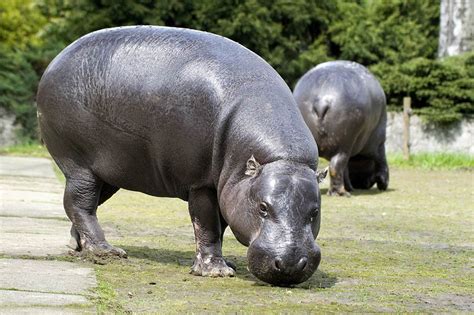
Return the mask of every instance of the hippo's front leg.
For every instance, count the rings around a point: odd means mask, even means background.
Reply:
[[[219,209],[215,190],[207,188],[191,189],[189,196],[189,209],[194,229],[196,245],[196,254],[194,262],[190,272],[195,275],[215,277],[235,276],[235,270],[228,265],[222,256],[222,232]]]

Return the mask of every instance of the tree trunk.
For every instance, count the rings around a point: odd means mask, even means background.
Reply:
[[[460,54],[467,51],[471,51],[474,47],[474,0],[441,0],[440,19],[440,31],[439,42],[438,57],[451,56]]]

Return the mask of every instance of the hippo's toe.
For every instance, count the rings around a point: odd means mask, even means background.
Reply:
[[[105,246],[99,246],[99,248],[96,248],[94,253],[99,256],[115,256],[121,258],[127,258],[127,253],[122,249],[118,247],[112,246],[106,242]]]
[[[190,273],[194,275],[209,277],[231,277],[235,276],[235,270],[236,269],[232,268],[233,264],[229,264],[221,257],[209,257],[204,259],[196,257],[196,258],[192,267]]]
[[[338,189],[340,190],[334,189],[329,189],[327,193],[327,195],[332,196],[340,196],[349,197],[352,195],[349,192],[344,189]]]
[[[83,256],[91,255],[99,257],[110,257],[127,258],[127,253],[122,249],[118,247],[114,247],[106,242],[102,242],[98,244],[92,244],[84,241],[80,249],[75,251],[80,255]]]

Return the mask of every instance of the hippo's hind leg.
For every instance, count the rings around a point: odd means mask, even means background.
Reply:
[[[71,235],[76,241],[76,250],[81,251],[87,251],[99,256],[104,256],[109,255],[122,257],[126,257],[126,253],[122,249],[114,247],[107,243],[103,231],[98,222],[96,214],[98,204],[105,198],[111,196],[117,189],[106,190],[109,191],[101,197],[101,193],[105,187],[103,182],[91,173],[86,171],[77,172],[80,176],[75,177],[67,176],[64,197],[64,206],[67,214],[73,225],[71,229]]]
[[[347,167],[349,159],[349,154],[341,152],[331,158],[329,167],[330,179],[330,186],[328,191],[328,195],[349,196],[351,195],[345,188],[344,181],[345,183],[345,174]]]
[[[388,186],[389,182],[389,170],[385,152],[385,146],[383,142],[379,147],[377,156],[375,159],[375,180],[377,184],[377,188],[380,190],[386,190]]]
[[[348,192],[352,192],[354,189],[352,185],[350,180],[349,169],[348,164],[344,170],[344,186],[346,191]]]
[[[100,195],[98,205],[99,206],[109,199],[111,196],[119,190],[119,188],[115,186],[110,185],[106,183],[103,183],[100,191]],[[80,251],[81,249],[81,245],[80,236],[73,224],[70,231],[71,237],[70,247],[76,251]]]
[[[220,213],[215,190],[206,188],[201,188],[197,189],[191,189],[188,202],[190,214],[194,229],[196,245],[196,254],[194,262],[190,272],[195,275],[215,277],[235,276],[235,270],[225,262],[222,256],[222,226],[220,220]]]

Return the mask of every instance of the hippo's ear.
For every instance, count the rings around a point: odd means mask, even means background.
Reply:
[[[246,168],[245,175],[251,176],[255,176],[259,173],[261,166],[256,160],[254,156],[252,155],[246,164]]]
[[[316,173],[316,175],[318,183],[321,183],[326,177],[327,176],[329,167],[326,167],[324,170],[320,171],[318,170]]]

